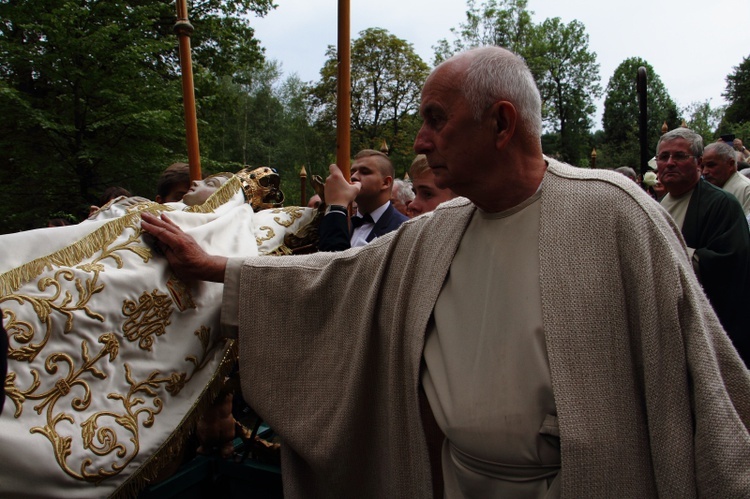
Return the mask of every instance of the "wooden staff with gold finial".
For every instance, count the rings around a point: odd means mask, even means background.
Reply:
[[[173,29],[179,40],[179,56],[182,75],[182,85],[188,155],[189,168],[191,181],[202,179],[199,147],[196,110],[191,53],[190,36],[194,29],[188,20],[186,0],[177,0],[177,20]]]

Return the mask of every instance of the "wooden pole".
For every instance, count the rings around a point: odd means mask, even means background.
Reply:
[[[348,181],[350,177],[350,165],[351,147],[350,136],[351,90],[350,60],[351,56],[350,37],[350,7],[349,0],[338,0],[338,45],[337,114],[337,164]]]
[[[179,40],[179,56],[182,75],[182,84],[188,157],[190,176],[191,180],[198,180],[202,178],[199,147],[196,110],[191,53],[190,36],[194,29],[188,20],[186,0],[177,0],[177,20],[173,29]]]

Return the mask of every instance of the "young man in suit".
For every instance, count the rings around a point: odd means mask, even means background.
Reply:
[[[341,251],[353,247],[364,246],[376,238],[395,230],[408,218],[396,210],[390,202],[395,172],[389,157],[378,151],[366,149],[356,153],[351,169],[351,182],[359,184],[360,189],[355,199],[357,206],[357,214],[351,218],[351,230],[347,223],[347,199],[338,199],[335,193],[326,188],[326,200],[328,208],[320,226],[318,247],[322,251]]]

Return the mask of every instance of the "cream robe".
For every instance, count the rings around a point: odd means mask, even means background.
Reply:
[[[736,171],[725,183],[721,188],[735,196],[742,206],[746,217],[750,212],[750,179]]]
[[[540,282],[544,330],[560,431],[563,497],[744,497],[750,489],[750,377],[720,325],[691,270],[679,231],[660,206],[622,175],[573,168],[550,160],[541,201],[540,250]],[[453,256],[475,208],[466,199],[457,199],[406,223],[401,229],[366,246],[342,252],[281,259],[247,259],[239,277],[239,336],[243,393],[248,402],[284,437],[282,469],[286,497],[428,497],[432,494],[429,464],[418,405],[418,386],[425,329]],[[224,310],[231,310],[232,278],[227,276]]]

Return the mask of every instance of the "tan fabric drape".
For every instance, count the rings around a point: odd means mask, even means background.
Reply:
[[[727,338],[692,273],[679,232],[662,209],[629,180],[616,174],[575,169],[550,160],[543,193],[540,238],[540,280],[545,334],[560,429],[564,497],[742,497],[750,490],[750,377]],[[243,393],[252,406],[285,438],[282,468],[287,497],[429,497],[432,491],[427,451],[419,417],[418,382],[425,328],[451,260],[474,206],[460,198],[403,225],[401,229],[361,249],[285,259],[248,259],[241,269],[239,316]],[[284,282],[300,283],[291,290]]]

